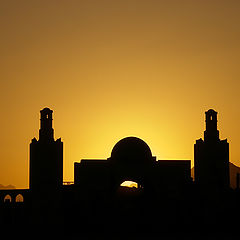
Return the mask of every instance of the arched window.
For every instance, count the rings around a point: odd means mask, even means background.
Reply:
[[[4,198],[4,203],[8,203],[12,202],[12,199],[10,195],[8,193]]]
[[[15,202],[24,202],[24,199],[22,195],[20,194],[18,194],[15,199]]]

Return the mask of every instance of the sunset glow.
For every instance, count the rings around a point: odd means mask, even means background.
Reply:
[[[1,109],[0,128],[1,133],[0,144],[0,184],[7,185],[11,184],[19,188],[28,188],[29,156],[29,145],[33,137],[38,138],[40,110],[46,107],[52,108],[55,138],[62,138],[64,149],[64,181],[73,181],[73,164],[83,159],[105,159],[110,157],[112,149],[119,140],[128,136],[135,136],[144,140],[150,147],[153,155],[160,159],[185,159],[193,161],[193,146],[196,139],[202,137],[205,128],[204,115],[205,111],[213,107],[218,113],[219,127],[221,139],[228,138],[230,145],[230,161],[240,166],[239,136],[240,132],[240,70],[239,66],[240,50],[240,1],[195,1],[185,0],[157,1],[153,0],[133,1],[72,1],[16,1],[1,2],[0,27],[1,31],[0,46],[0,77],[0,105]]]

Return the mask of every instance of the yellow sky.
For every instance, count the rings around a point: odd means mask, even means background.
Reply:
[[[138,136],[148,143],[154,155],[159,159],[193,159],[193,145],[195,140],[203,136],[204,126],[204,112],[212,107],[219,112],[219,126],[221,138],[228,138],[230,145],[230,158],[233,163],[240,165],[240,150],[239,146],[240,126],[240,70],[239,66],[240,52],[240,1],[200,0],[170,0],[162,1],[158,0],[84,1],[59,0],[33,1],[5,1],[0,2],[0,105],[1,109],[0,128],[0,183],[5,185],[12,184],[19,188],[28,187],[29,143],[33,137],[38,137],[39,121],[39,111],[46,106],[54,110],[54,125],[56,138],[61,137],[64,143],[64,180],[73,180],[73,163],[83,158],[106,158],[110,156],[111,150],[116,142],[125,136]]]

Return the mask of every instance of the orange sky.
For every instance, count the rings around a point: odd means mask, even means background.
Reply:
[[[203,136],[204,126],[204,112],[213,107],[219,114],[219,126],[221,138],[228,138],[230,145],[230,160],[234,163],[240,165],[240,109],[239,105],[240,101],[240,1],[202,0],[180,0],[159,0],[83,1],[59,0],[23,1],[13,0],[0,2],[0,105],[1,109],[0,128],[0,183],[5,185],[12,184],[19,188],[28,187],[29,143],[33,137],[38,137],[39,121],[39,111],[46,106],[54,110],[54,125],[56,138],[61,137],[64,143],[64,180],[73,180],[73,163],[83,158],[106,158],[110,156],[111,150],[116,142],[125,136],[138,136],[148,143],[154,155],[159,159],[193,159],[193,145],[195,140]]]

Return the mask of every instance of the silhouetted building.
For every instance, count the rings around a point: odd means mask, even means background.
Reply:
[[[62,191],[61,190],[63,183],[63,144],[61,139],[54,140],[54,131],[52,127],[52,112],[49,108],[45,108],[40,111],[41,117],[40,121],[39,140],[33,139],[30,145],[30,166],[29,181],[31,196],[32,201],[31,202],[33,218],[33,222],[41,224],[43,222],[47,219],[52,219],[52,221],[56,221],[58,219],[57,215],[52,213],[53,209],[60,209]],[[55,216],[49,216],[49,214],[53,215]]]
[[[83,187],[88,187],[93,190],[105,192],[108,191],[115,191],[123,181],[132,181],[137,182],[139,186],[143,187],[147,190],[165,193],[166,196],[179,194],[183,186],[187,184],[191,181],[190,160],[162,160],[156,161],[156,157],[153,156],[149,147],[143,140],[135,137],[128,137],[119,141],[114,147],[111,154],[111,157],[105,160],[83,160],[79,163],[74,163],[74,182],[76,186]]]
[[[215,189],[219,190],[224,189],[229,187],[229,145],[227,140],[219,140],[219,132],[217,128],[217,112],[211,109],[206,112],[206,129],[204,132],[204,140],[201,139],[197,140],[194,146],[194,158],[195,182],[206,189]]]
[[[74,163],[74,184],[65,185],[63,181],[63,144],[61,139],[54,140],[54,131],[52,125],[52,110],[45,108],[40,112],[41,116],[39,135],[39,140],[33,138],[30,147],[30,174],[29,181],[30,189],[0,190],[0,226],[10,226],[13,230],[21,222],[22,226],[35,227],[37,234],[47,226],[46,233],[53,225],[57,226],[52,232],[62,234],[61,230],[66,230],[68,238],[71,231],[75,231],[77,237],[82,232],[106,232],[110,236],[109,231],[120,232],[119,226],[126,222],[131,222],[131,227],[137,233],[159,231],[159,238],[165,229],[171,233],[176,230],[176,237],[184,228],[189,234],[189,228],[199,234],[204,229],[211,229],[213,225],[218,229],[222,227],[226,229],[226,220],[240,214],[239,202],[240,196],[239,188],[233,195],[231,191],[221,191],[220,194],[215,194],[215,190],[222,190],[229,187],[229,146],[226,140],[220,140],[217,125],[217,112],[210,110],[206,112],[206,130],[204,134],[204,140],[198,139],[194,147],[195,180],[197,184],[193,184],[191,177],[191,169],[190,160],[158,160],[153,156],[150,147],[142,140],[135,137],[126,137],[116,143],[112,150],[110,157],[106,159],[96,159],[82,160],[78,163]],[[125,181],[133,181],[137,183],[137,188],[128,188],[120,185]],[[214,194],[202,194],[202,190],[212,190]],[[232,222],[229,223],[228,229],[232,229]],[[238,175],[238,189],[240,180]]]
[[[53,111],[48,108],[44,108],[41,113],[39,136],[38,142],[35,137],[30,144],[30,177],[29,181],[30,185],[30,189],[46,188],[49,189],[58,189],[62,186],[63,182],[63,144],[61,139],[54,140],[54,131],[52,127],[52,113]]]

